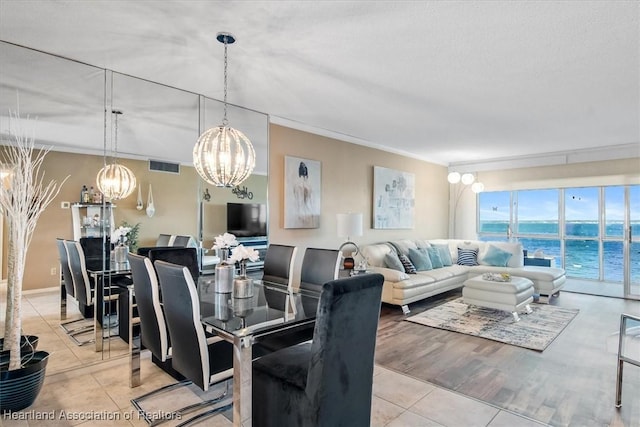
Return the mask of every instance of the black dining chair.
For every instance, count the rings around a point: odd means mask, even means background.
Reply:
[[[314,248],[307,248],[305,251],[301,268],[300,287],[306,289],[314,290],[320,292],[324,283],[338,278],[341,254],[339,250]]]
[[[108,286],[103,288],[103,293],[102,298],[96,298],[95,291],[95,284],[88,274],[86,266],[84,252],[82,247],[78,241],[65,240],[64,244],[67,251],[70,273],[73,279],[74,285],[75,296],[79,304],[89,307],[93,307],[96,312],[95,314],[99,322],[103,322],[102,316],[104,311],[102,306],[106,303],[110,304],[118,299],[119,295],[124,289],[118,286]],[[94,341],[93,339],[85,341],[78,341],[74,336],[70,335],[70,337],[77,345],[83,345]],[[96,300],[104,303],[100,304],[95,304]]]
[[[274,352],[254,361],[253,366],[252,419],[253,427],[272,426],[311,426],[316,427],[331,426],[368,427],[370,423],[375,343],[381,303],[381,295],[384,278],[379,274],[364,274],[357,276],[331,281],[323,285],[312,341],[303,343]]]
[[[162,292],[164,310],[172,348],[172,367],[177,371],[204,391],[208,390],[210,386],[224,381],[226,385],[225,391],[219,397],[177,411],[183,414],[200,407],[218,403],[227,395],[229,388],[229,380],[233,375],[233,348],[231,343],[227,342],[216,336],[207,337],[203,326],[200,320],[200,304],[195,284],[188,268],[157,260],[154,264]],[[222,407],[217,407],[199,414],[192,418],[189,422],[198,420],[229,408],[230,404]]]
[[[160,393],[167,392],[176,388],[191,384],[191,380],[184,380],[184,377],[172,368],[171,357],[172,350],[170,344],[169,333],[165,319],[164,311],[160,298],[160,290],[156,272],[149,258],[130,253],[128,257],[132,275],[136,304],[140,321],[140,340],[142,345],[151,352],[153,362],[174,377],[180,381],[162,387],[131,400],[132,404],[136,409],[149,424],[155,422],[150,414],[142,409],[142,402]]]
[[[155,266],[155,261],[159,260],[178,265],[185,266],[187,267],[195,283],[197,284],[200,271],[200,266],[196,248],[178,247],[164,247],[162,248],[153,248],[149,250],[147,255],[151,261]]]
[[[63,300],[61,295],[61,316],[63,312],[66,319],[67,305],[67,301],[68,297],[75,298],[75,288],[72,274],[69,265],[69,259],[64,239],[57,238],[56,245],[59,256],[61,277],[64,285],[66,296]],[[88,310],[78,307],[84,317],[77,319],[60,323],[60,325],[67,335],[74,337],[74,342],[83,344],[88,342],[79,341],[75,336],[81,334],[86,333],[92,330],[93,324],[87,324],[88,319],[85,318],[85,314]],[[78,325],[72,328],[71,325]],[[92,315],[91,312],[86,314]]]
[[[265,281],[277,283],[291,287],[293,276],[294,261],[297,253],[297,247],[293,246],[276,244],[269,244],[264,258],[263,273],[262,281]]]

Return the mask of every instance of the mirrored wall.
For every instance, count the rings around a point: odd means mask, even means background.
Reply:
[[[96,174],[114,155],[116,140],[118,161],[131,169],[136,176],[138,187],[131,196],[115,203],[102,214],[105,222],[113,218],[112,227],[139,224],[138,246],[154,246],[159,234],[191,235],[206,248],[211,247],[215,236],[226,231],[226,203],[267,203],[268,133],[268,115],[229,104],[227,114],[230,125],[243,131],[252,142],[256,151],[257,164],[253,175],[238,189],[216,188],[202,181],[192,166],[192,149],[202,130],[221,124],[223,113],[223,102],[197,94],[0,41],[0,136],[4,142],[9,136],[9,112],[19,111],[22,126],[34,135],[37,145],[51,148],[43,166],[46,178],[61,181],[68,177],[60,194],[41,217],[29,249],[24,281],[24,290],[50,288],[59,285],[59,264],[55,238],[74,238],[72,215],[74,203],[80,202],[81,187],[97,189]],[[179,172],[151,170],[150,161],[179,166]],[[2,246],[2,277],[6,279],[6,232]],[[149,217],[146,210],[151,191],[156,213]],[[112,110],[119,110],[117,138]],[[109,355],[109,350],[82,362],[97,360]],[[143,202],[140,210],[139,197]]]

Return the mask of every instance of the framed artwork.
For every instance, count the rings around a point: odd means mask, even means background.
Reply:
[[[415,201],[415,178],[414,174],[382,167],[374,166],[373,217],[373,229],[413,229]]]
[[[284,197],[284,228],[319,228],[320,224],[321,202],[321,162],[312,160],[289,156],[285,156]]]

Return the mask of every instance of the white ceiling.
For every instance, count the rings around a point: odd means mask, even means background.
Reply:
[[[229,48],[229,102],[269,114],[272,122],[410,155],[447,166],[496,162],[505,165],[505,160],[604,148],[610,153],[640,154],[640,1],[168,1],[87,1],[0,0],[0,39],[219,99],[223,98],[223,46],[215,40],[218,31],[232,32],[239,40]]]

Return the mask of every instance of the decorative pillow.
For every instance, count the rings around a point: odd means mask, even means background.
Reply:
[[[493,266],[506,267],[508,262],[512,255],[510,252],[501,249],[493,245],[489,245],[487,252],[482,260],[489,265]]]
[[[387,267],[396,270],[403,272],[405,271],[403,265],[398,257],[397,253],[396,253],[392,251],[392,252],[387,253],[384,258],[384,261]]]
[[[447,244],[436,244],[432,246],[437,249],[440,256],[443,266],[450,266],[453,264],[449,250],[449,248]]]
[[[408,254],[409,258],[414,265],[417,271],[422,271],[431,270],[433,267],[430,259],[426,250],[414,249],[410,249]]]
[[[478,249],[474,249],[462,248],[458,247],[457,251],[458,253],[457,260],[457,264],[459,265],[474,266],[478,265],[477,259],[478,253]]]
[[[407,274],[416,274],[416,268],[412,263],[407,255],[401,254],[399,254],[398,257],[403,266],[404,270]]]
[[[438,249],[432,246],[432,247],[427,248],[427,251],[434,269],[438,268],[442,268],[444,266],[440,257]]]

